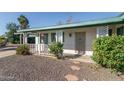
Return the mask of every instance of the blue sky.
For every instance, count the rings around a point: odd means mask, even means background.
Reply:
[[[94,12],[23,12],[25,13],[21,12],[0,12],[0,35],[5,34],[3,33],[7,32],[6,28],[6,24],[10,22],[16,22],[14,23],[19,24],[17,18],[22,14],[26,16],[29,20],[30,26],[31,28],[36,27],[40,27],[45,26],[56,25],[59,21],[63,21],[61,22],[65,23],[67,19],[71,16],[72,16],[72,20],[73,22],[84,21],[88,20],[99,19],[103,18],[116,16],[120,14],[119,12],[98,12],[100,13]]]

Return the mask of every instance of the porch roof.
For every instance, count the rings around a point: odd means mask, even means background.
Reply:
[[[44,27],[38,28],[32,28],[28,29],[18,30],[18,32],[29,32],[42,31],[46,31],[47,29],[47,31],[51,30],[66,29],[71,28],[86,27],[96,26],[103,25],[115,24],[118,23],[119,24],[120,23],[124,23],[124,14],[122,15],[121,13],[121,15],[114,17],[108,18],[97,20],[86,21],[78,23],[74,23],[61,25],[57,25]]]

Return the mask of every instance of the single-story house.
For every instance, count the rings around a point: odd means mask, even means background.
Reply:
[[[27,44],[34,43],[35,45],[39,45],[41,44],[45,46],[43,47],[49,47],[47,46],[53,42],[60,42],[64,44],[64,53],[71,54],[79,54],[84,55],[82,54],[88,55],[92,55],[92,44],[95,39],[99,37],[106,36],[111,36],[112,34],[123,35],[124,35],[124,13],[123,13],[118,16],[109,18],[108,18],[96,20],[87,21],[83,22],[60,25],[57,25],[45,27],[37,28],[32,28],[20,30],[15,34],[20,34],[20,38],[24,37],[22,38],[24,39],[20,39],[20,43]],[[41,46],[37,46],[39,47],[35,50],[38,51],[44,50],[40,48],[42,47]],[[33,39],[28,39],[31,38]]]

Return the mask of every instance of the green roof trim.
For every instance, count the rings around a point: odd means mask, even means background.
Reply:
[[[32,28],[28,29],[18,30],[18,32],[29,32],[42,31],[51,30],[66,29],[70,28],[85,27],[95,26],[104,25],[115,24],[119,23],[117,24],[122,23],[124,23],[124,14],[122,14],[119,16],[108,18],[103,19],[99,20],[94,20],[88,21],[77,23],[68,24],[60,25],[50,26],[38,28]]]

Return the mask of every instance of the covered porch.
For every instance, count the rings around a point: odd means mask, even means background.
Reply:
[[[27,44],[29,46],[30,50],[31,53],[36,54],[40,54],[38,55],[43,54],[49,54],[48,49],[48,45],[49,45],[53,42],[59,42],[63,43],[63,39],[64,37],[63,33],[65,32],[61,31],[52,31],[54,32],[45,31],[39,32],[41,31],[38,31],[34,32],[28,32],[24,33],[26,32],[16,33],[14,34],[19,34],[20,36],[20,44]]]

